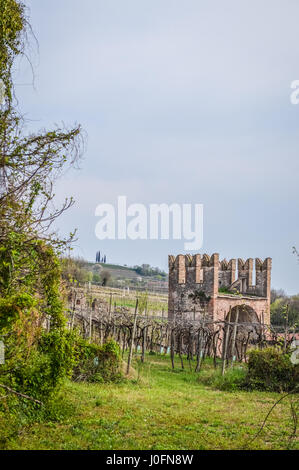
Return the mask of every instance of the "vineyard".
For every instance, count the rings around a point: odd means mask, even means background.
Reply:
[[[83,336],[102,345],[111,337],[120,345],[123,357],[128,352],[128,358],[127,373],[129,373],[130,365],[133,354],[139,354],[143,363],[147,354],[158,353],[169,356],[173,369],[175,365],[175,358],[177,354],[182,370],[184,366],[183,355],[187,361],[187,367],[199,372],[203,362],[207,358],[212,358],[215,370],[219,365],[220,358],[222,375],[227,368],[233,368],[235,363],[246,363],[248,358],[248,351],[254,348],[262,349],[270,346],[274,346],[287,350],[295,336],[295,330],[284,335],[279,335],[274,327],[262,323],[242,322],[238,321],[238,313],[242,311],[242,307],[239,308],[237,315],[228,314],[228,319],[224,321],[212,321],[208,319],[207,306],[202,304],[200,320],[193,320],[182,318],[179,314],[169,320],[167,313],[167,297],[156,294],[129,292],[108,288],[86,290],[79,292],[75,290],[72,297],[73,305],[68,312],[68,325],[71,329],[77,326]],[[78,307],[78,295],[80,298],[80,307]]]

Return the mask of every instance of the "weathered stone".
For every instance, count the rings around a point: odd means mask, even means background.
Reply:
[[[270,301],[271,279],[271,258],[267,258],[262,262],[258,257],[255,261],[256,275],[255,285],[252,285],[253,259],[249,258],[245,263],[242,259],[238,259],[238,276],[236,280],[236,259],[219,261],[219,254],[215,253],[211,257],[206,254],[187,255],[169,256],[169,298],[168,315],[170,319],[177,315],[190,319],[201,319],[204,311],[206,319],[213,321],[223,321],[227,316],[229,310],[234,311],[236,307],[240,307],[240,321],[249,321],[270,324]]]

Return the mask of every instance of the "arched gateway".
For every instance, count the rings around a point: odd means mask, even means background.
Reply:
[[[271,258],[266,258],[263,262],[257,257],[255,261],[255,281],[253,285],[253,259],[247,259],[245,263],[242,259],[238,259],[238,276],[236,277],[237,262],[235,259],[219,261],[219,254],[207,255],[197,254],[193,256],[187,255],[169,256],[169,297],[168,316],[170,320],[175,316],[181,316],[185,318],[198,320],[204,318],[212,322],[225,320],[230,310],[233,321],[238,309],[239,313],[239,322],[270,324],[270,312]]]

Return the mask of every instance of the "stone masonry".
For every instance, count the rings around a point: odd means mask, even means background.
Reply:
[[[263,262],[259,258],[255,258],[255,284],[253,284],[253,259],[249,258],[245,262],[241,259],[235,259],[219,261],[219,254],[215,253],[211,256],[204,254],[169,256],[169,298],[168,315],[169,319],[179,315],[189,319],[201,319],[204,311],[207,320],[216,321],[224,321],[227,317],[227,313],[231,310],[231,318],[235,315],[236,307],[239,307],[239,321],[248,322],[261,322],[270,325],[270,291],[272,258],[266,258]],[[235,275],[238,266],[238,276]]]

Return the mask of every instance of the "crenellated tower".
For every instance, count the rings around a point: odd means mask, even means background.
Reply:
[[[254,261],[251,257],[245,261],[243,259],[219,260],[219,253],[214,253],[213,255],[203,254],[169,256],[169,317],[171,318],[176,315],[183,315],[191,319],[201,318],[203,314],[207,317],[213,319],[220,318],[225,305],[248,305],[256,314],[256,318],[265,319],[270,322],[271,258],[266,258],[263,262],[257,257],[255,261],[255,268],[256,276],[253,280],[253,265]]]

